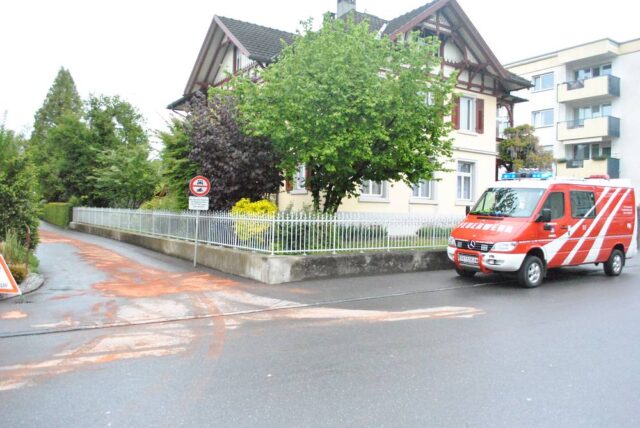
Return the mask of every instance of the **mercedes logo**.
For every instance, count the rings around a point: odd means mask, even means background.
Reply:
[[[472,240],[473,241],[469,241],[468,247],[471,249],[474,249],[476,246],[476,242]]]

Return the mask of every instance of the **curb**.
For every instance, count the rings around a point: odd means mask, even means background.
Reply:
[[[22,296],[36,291],[42,287],[45,281],[44,275],[34,273],[30,273],[26,279],[20,284],[18,286],[22,292]],[[6,300],[18,297],[21,295],[16,295],[14,296],[0,296],[0,301]]]

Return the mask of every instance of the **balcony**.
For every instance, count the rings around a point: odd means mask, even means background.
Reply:
[[[583,140],[600,141],[616,138],[620,136],[620,119],[612,116],[601,116],[592,118],[561,122],[557,123],[557,141]]]
[[[557,100],[561,103],[567,103],[577,101],[601,100],[620,96],[620,78],[609,75],[604,75],[583,80],[571,82],[562,83],[557,86]]]
[[[619,178],[619,159],[615,158],[600,158],[602,159],[580,160],[575,160],[557,161],[557,177],[574,178],[585,178],[594,175],[608,174],[610,178]]]

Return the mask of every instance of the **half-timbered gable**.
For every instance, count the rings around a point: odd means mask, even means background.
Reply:
[[[221,16],[214,16],[200,51],[193,69],[183,93],[183,97],[170,104],[167,108],[174,109],[182,109],[189,98],[198,91],[203,91],[212,86],[217,86],[227,81],[229,76],[243,72],[251,72],[256,69],[264,67],[273,62],[280,53],[284,43],[291,43],[293,39],[293,34],[275,29]]]
[[[435,0],[390,20],[356,11],[356,0],[337,0],[337,20],[350,16],[357,22],[368,21],[370,31],[400,41],[416,30],[423,37],[437,37],[440,41],[441,70],[446,77],[455,72],[457,76],[456,94],[452,116],[453,132],[453,155],[447,165],[449,172],[438,173],[433,181],[424,181],[409,187],[401,183],[364,182],[360,199],[345,199],[340,209],[346,211],[462,213],[465,207],[471,205],[495,177],[496,171],[498,130],[513,124],[513,104],[521,100],[510,93],[530,86],[530,82],[506,70],[498,60],[456,0]],[[192,94],[224,83],[231,74],[254,72],[276,60],[282,49],[284,43],[292,43],[293,34],[228,18],[215,16],[206,37],[182,98],[171,104],[168,108],[180,109]],[[278,199],[281,207],[301,208],[311,200],[303,184],[297,187],[283,187]],[[300,183],[304,182],[304,166],[301,166]]]

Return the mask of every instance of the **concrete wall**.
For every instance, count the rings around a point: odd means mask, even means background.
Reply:
[[[453,267],[444,250],[430,251],[405,251],[307,256],[273,256],[199,244],[198,251],[198,261],[200,265],[269,284],[275,284],[320,278],[361,275],[368,275],[449,269]],[[193,260],[194,244],[189,242],[168,239],[76,223],[71,223],[69,227],[75,230],[125,242],[186,260]]]

